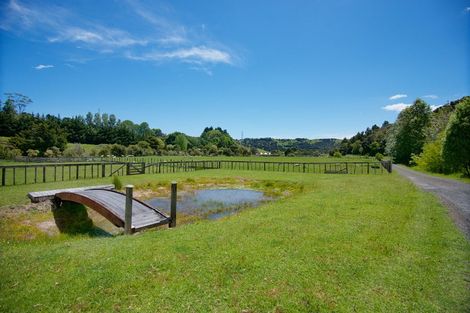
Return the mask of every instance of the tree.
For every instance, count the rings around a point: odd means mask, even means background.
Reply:
[[[388,149],[397,163],[409,164],[412,154],[416,155],[420,154],[426,139],[426,130],[430,122],[431,112],[429,105],[420,99],[417,99],[412,105],[402,111],[401,111],[393,128],[389,135],[388,145],[389,145]]]
[[[352,151],[351,149],[352,154],[358,155],[362,154],[363,150],[362,144],[361,140],[357,140],[351,145]]]
[[[461,102],[457,106],[455,111],[450,118],[448,125],[445,132],[445,139],[443,145],[443,156],[445,161],[448,162],[451,167],[455,169],[463,168],[464,172],[467,176],[470,176],[470,97],[467,97]]]
[[[147,138],[147,142],[149,143],[151,148],[157,152],[159,152],[164,149],[165,145],[162,139],[159,138],[155,136],[151,136]]]
[[[6,101],[10,101],[14,106],[19,113],[23,113],[27,105],[31,104],[32,100],[28,97],[19,93],[5,93],[5,96],[6,94],[8,100]]]
[[[180,151],[186,151],[188,146],[188,140],[185,135],[181,134],[178,134],[175,138],[174,144],[179,147]]]
[[[86,115],[86,116],[85,120],[87,125],[90,126],[94,125],[93,124],[93,114],[90,112],[89,111]]]
[[[7,99],[1,109],[0,114],[0,136],[11,136],[15,134],[17,115],[17,114],[14,103],[11,99]]]
[[[113,144],[110,148],[110,153],[114,156],[120,157],[121,156],[125,155],[126,151],[126,147],[122,145],[118,144]]]
[[[10,142],[16,147],[25,152],[29,149],[39,150],[41,154],[44,154],[46,150],[55,147],[62,151],[65,149],[67,143],[65,131],[53,122],[43,121],[40,123],[34,124],[31,129],[24,130],[10,139]]]

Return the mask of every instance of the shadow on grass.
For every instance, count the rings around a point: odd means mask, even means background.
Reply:
[[[73,235],[81,235],[85,234],[94,237],[111,237],[113,235],[100,228],[95,226],[90,218],[84,205],[68,201],[64,201],[59,205],[55,205],[52,211],[56,225],[61,233]]]

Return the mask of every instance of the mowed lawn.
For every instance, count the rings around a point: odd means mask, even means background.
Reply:
[[[470,245],[453,225],[444,207],[431,195],[422,192],[396,174],[370,175],[334,175],[208,170],[188,173],[123,177],[124,183],[144,184],[148,182],[208,178],[244,177],[248,179],[294,181],[305,185],[302,192],[218,221],[204,221],[180,226],[174,229],[151,230],[137,235],[108,238],[73,238],[66,240],[42,240],[26,242],[1,242],[0,275],[0,312],[301,312],[468,312],[470,308]],[[32,185],[0,188],[0,196],[13,202],[25,201],[20,195]],[[35,190],[62,187],[62,183],[51,184],[33,185]],[[109,179],[69,182],[79,184],[108,183]]]

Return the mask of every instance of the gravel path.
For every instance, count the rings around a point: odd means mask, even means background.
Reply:
[[[425,191],[436,194],[449,209],[449,211],[455,223],[464,233],[470,241],[470,184],[465,183],[449,179],[432,176],[411,170],[403,166],[398,165],[394,165],[393,169],[403,176],[409,179],[416,185]]]

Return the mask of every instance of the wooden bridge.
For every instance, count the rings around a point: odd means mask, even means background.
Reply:
[[[98,186],[102,188],[93,187],[57,190],[53,190],[44,192],[33,192],[28,195],[33,202],[42,201],[49,198],[54,198],[54,202],[59,205],[62,201],[68,201],[82,204],[96,211],[117,227],[126,227],[126,201],[128,198],[131,209],[131,215],[129,229],[130,233],[165,224],[169,224],[174,227],[176,220],[176,208],[174,213],[171,218],[159,210],[143,202],[131,197],[129,198],[123,193],[109,189],[109,186]]]

